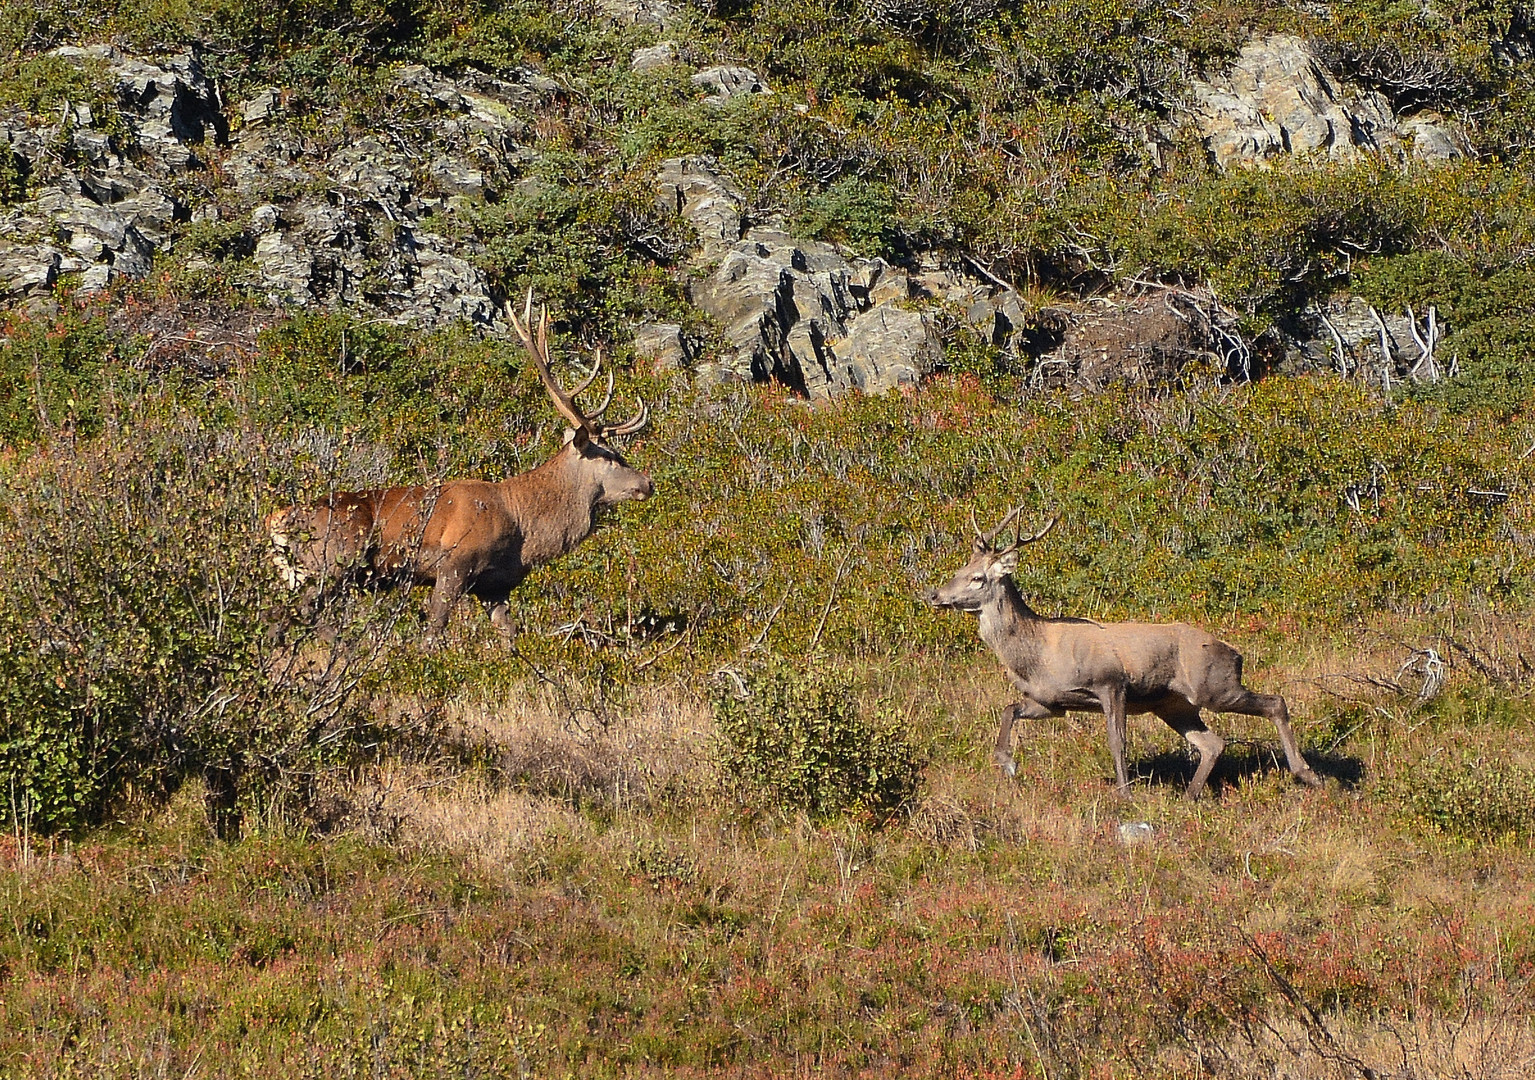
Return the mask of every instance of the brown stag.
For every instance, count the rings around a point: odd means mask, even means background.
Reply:
[[[317,609],[333,589],[359,580],[432,586],[428,606],[428,641],[442,633],[459,598],[467,592],[482,601],[496,630],[510,637],[515,631],[510,615],[509,594],[531,570],[574,549],[593,531],[598,509],[652,495],[651,478],[630,466],[609,440],[638,432],[649,417],[643,401],[635,418],[619,424],[598,423],[613,397],[613,376],[609,371],[606,397],[596,410],[586,415],[574,400],[595,381],[603,358],[599,350],[591,373],[573,392],[564,392],[549,370],[548,309],[544,309],[533,337],[531,292],[521,321],[509,310],[510,319],[556,409],[571,424],[560,452],[530,471],[500,481],[454,480],[433,486],[405,486],[358,492],[336,492],[317,502],[278,509],[265,522],[276,549],[274,561],[291,589],[307,589],[306,605]]]
[[[1022,598],[1013,579],[1020,548],[1043,537],[1057,523],[1054,518],[1040,531],[1024,539],[1020,531],[1006,548],[995,547],[997,537],[1022,510],[1019,506],[988,536],[977,529],[972,558],[947,584],[924,594],[929,604],[978,614],[980,635],[1001,660],[1023,699],[1004,708],[994,758],[1009,777],[1017,772],[1011,751],[1014,722],[1062,715],[1069,710],[1102,710],[1120,794],[1128,795],[1129,781],[1125,757],[1126,714],[1154,712],[1199,752],[1199,763],[1186,793],[1191,800],[1199,797],[1225,744],[1201,719],[1202,709],[1269,717],[1275,725],[1291,771],[1300,782],[1319,787],[1321,782],[1299,752],[1283,697],[1255,693],[1242,685],[1242,655],[1207,632],[1188,624],[1104,623],[1078,618],[1046,618],[1033,611]]]

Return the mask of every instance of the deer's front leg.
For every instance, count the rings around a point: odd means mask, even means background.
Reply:
[[[1001,725],[994,752],[994,759],[1007,778],[1013,778],[1016,774],[1016,764],[1011,752],[1012,744],[1012,731],[1014,723],[1021,719],[1044,719],[1054,714],[1051,710],[1029,698],[1005,706],[1001,714]]]
[[[445,630],[454,607],[465,590],[465,582],[462,574],[445,567],[439,572],[429,597],[427,613],[428,620],[426,644],[435,644]]]
[[[1126,718],[1126,699],[1125,688],[1121,685],[1105,688],[1098,694],[1106,719],[1107,739],[1114,765],[1119,795],[1129,797],[1129,781],[1125,753],[1127,723]]]

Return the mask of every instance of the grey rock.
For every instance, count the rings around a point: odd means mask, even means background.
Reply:
[[[6,245],[0,248],[0,282],[4,283],[6,292],[17,296],[51,287],[57,279],[63,257],[59,250],[49,245]]]
[[[903,385],[913,385],[932,372],[944,353],[935,330],[923,315],[886,304],[873,308],[852,320],[847,337],[831,345],[836,364],[826,370],[825,395],[831,396],[847,389],[856,389],[867,394],[880,394]]]
[[[81,293],[88,294],[99,292],[107,288],[110,281],[111,270],[107,265],[97,264],[87,268],[82,272],[79,287]]]
[[[902,302],[911,299],[911,283],[909,274],[904,270],[892,266],[880,258],[869,260],[859,260],[856,265],[855,278],[855,289],[861,289],[864,295],[864,303],[871,305]]]
[[[177,216],[179,208],[177,202],[154,188],[147,188],[115,204],[114,209],[128,217],[130,223],[140,235],[158,247],[167,241],[169,232]]]
[[[1401,129],[1404,137],[1410,141],[1413,157],[1427,161],[1447,161],[1470,156],[1472,147],[1463,130],[1457,125],[1436,113],[1424,112],[1401,120]]]
[[[636,357],[653,361],[659,370],[673,370],[685,368],[692,362],[691,352],[678,324],[666,323],[647,323],[635,328],[634,350]]]
[[[694,227],[706,253],[713,253],[741,239],[743,197],[735,188],[722,178],[704,161],[694,158],[677,158],[663,162],[656,180],[658,200],[663,207],[681,216]]]
[[[1311,306],[1302,313],[1298,335],[1287,359],[1305,368],[1331,370],[1346,374],[1362,371],[1375,379],[1383,373],[1392,380],[1411,378],[1423,354],[1414,337],[1414,325],[1405,312],[1378,311],[1372,316],[1370,305],[1361,297],[1345,294]],[[1418,334],[1426,336],[1426,312],[1416,312]],[[1385,328],[1384,350],[1382,344],[1381,325]],[[1441,336],[1446,328],[1440,323]]]
[[[291,303],[302,305],[312,304],[315,299],[311,286],[314,264],[308,253],[285,238],[284,234],[274,231],[263,235],[258,239],[253,258],[263,276],[263,284],[271,301],[276,304]]]
[[[596,9],[600,17],[611,24],[619,26],[643,26],[662,27],[674,17],[675,8],[671,0],[597,0]]]
[[[465,163],[451,158],[444,157],[435,159],[428,165],[428,171],[438,189],[449,195],[463,195],[473,197],[483,197],[485,189],[485,173]]]
[[[1148,822],[1124,822],[1118,826],[1118,835],[1121,842],[1127,845],[1133,845],[1152,839],[1156,831],[1154,826]]]
[[[639,72],[647,72],[662,69],[676,64],[680,61],[676,43],[668,40],[659,42],[652,46],[637,48],[631,53],[630,71]]]
[[[261,90],[240,105],[239,109],[244,125],[255,126],[268,122],[277,116],[281,107],[281,99],[280,90],[270,87]]]
[[[755,94],[772,94],[771,90],[762,78],[749,68],[735,65],[721,65],[703,69],[693,75],[690,80],[694,86],[706,91],[705,102],[709,104],[723,104],[736,97]]]
[[[276,206],[269,204],[265,204],[255,208],[252,212],[251,217],[252,228],[259,237],[278,231],[281,216]]]
[[[1276,34],[1250,39],[1229,72],[1213,81],[1192,80],[1188,112],[1220,169],[1257,164],[1285,154],[1307,154],[1343,161],[1368,152],[1404,156],[1408,151],[1425,158],[1442,159],[1460,155],[1459,141],[1443,118],[1433,117],[1413,129],[1398,121],[1385,95],[1330,76],[1304,39],[1292,35]]]
[[[827,245],[796,242],[780,233],[755,229],[748,238],[733,245],[709,274],[691,284],[689,297],[699,308],[719,320],[735,353],[722,362],[727,375],[758,381],[776,379],[816,399],[856,389],[875,394],[930,373],[942,352],[936,336],[924,316],[885,304],[871,306],[867,286],[860,283],[860,272]]]

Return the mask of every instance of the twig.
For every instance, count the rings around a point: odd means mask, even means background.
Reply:
[[[834,579],[831,585],[826,603],[823,607],[818,623],[809,642],[808,651],[813,652],[816,648],[819,640],[836,597],[837,590],[845,567],[854,550],[851,544],[844,554],[834,574]]]
[[[1339,373],[1345,377],[1350,374],[1345,347],[1340,333],[1328,318],[1326,314],[1318,308],[1318,315],[1326,329],[1331,333],[1337,353]]]
[[[771,626],[781,612],[793,587],[792,582],[786,588],[780,600],[770,613],[760,633],[746,648],[742,650],[743,654],[748,654],[755,651],[762,645]]]
[[[1015,293],[1019,291],[1015,285],[990,271],[977,260],[966,253],[962,253],[960,258],[984,277],[999,287]]]

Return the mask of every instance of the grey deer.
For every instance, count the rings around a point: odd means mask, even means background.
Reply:
[[[1013,579],[1020,548],[1045,536],[1059,519],[1053,518],[1038,532],[1025,538],[1019,531],[1007,547],[996,547],[997,538],[1024,508],[1018,507],[991,533],[984,536],[971,518],[976,535],[971,559],[948,584],[924,594],[930,605],[978,614],[980,635],[1001,660],[1023,699],[1004,708],[994,758],[1009,778],[1017,772],[1011,749],[1014,722],[1062,715],[1069,710],[1102,710],[1120,794],[1128,796],[1129,782],[1125,756],[1126,714],[1154,712],[1199,752],[1199,763],[1185,796],[1198,799],[1226,743],[1201,720],[1202,709],[1269,717],[1276,726],[1290,771],[1301,782],[1316,788],[1322,784],[1300,753],[1290,726],[1286,701],[1279,695],[1257,694],[1242,685],[1242,655],[1208,633],[1187,623],[1102,623],[1082,618],[1046,618],[1025,603]]]

